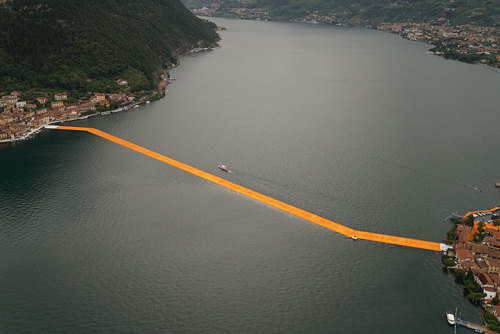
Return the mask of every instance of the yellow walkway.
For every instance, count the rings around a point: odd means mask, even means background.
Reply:
[[[48,128],[63,130],[84,131],[88,132],[158,160],[192,174],[249,197],[296,216],[349,237],[355,236],[359,239],[398,245],[436,251],[442,251],[442,245],[439,243],[407,238],[355,230],[285,203],[257,192],[241,186],[173,159],[147,149],[104,132],[93,128],[58,126],[49,126]]]

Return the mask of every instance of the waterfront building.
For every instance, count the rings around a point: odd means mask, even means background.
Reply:
[[[97,93],[93,95],[90,99],[91,102],[96,103],[101,102],[99,101],[104,101],[106,99],[105,94],[99,93]]]
[[[110,93],[109,98],[111,101],[115,101],[126,100],[127,98],[127,96],[123,94],[111,94]]]
[[[83,112],[91,110],[95,110],[95,104],[90,101],[85,101],[79,104],[80,112]]]
[[[64,110],[64,103],[61,101],[55,101],[57,102],[52,102],[51,104],[51,108],[54,110]]]

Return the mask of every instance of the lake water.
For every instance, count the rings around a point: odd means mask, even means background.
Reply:
[[[161,333],[174,332],[197,333],[451,333],[443,312],[458,307],[465,319],[479,322],[480,309],[467,302],[453,277],[443,272],[439,253],[350,239],[282,212],[90,134],[48,130],[27,142],[0,146],[0,332],[87,333]],[[440,242],[451,225],[443,220],[451,213],[490,208],[500,203],[500,192],[492,186],[500,177],[499,135],[500,71],[480,65],[469,65],[426,54],[430,46],[404,40],[395,35],[364,29],[315,25],[212,19],[224,27],[221,50],[187,56],[171,73],[176,79],[166,98],[132,111],[76,122],[69,125],[94,127],[353,228]],[[234,171],[228,175],[216,168],[219,163],[225,163]]]

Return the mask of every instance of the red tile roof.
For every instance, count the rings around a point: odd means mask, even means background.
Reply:
[[[488,228],[486,228],[485,231],[491,234],[495,237],[500,239],[500,232],[494,229]]]
[[[489,285],[493,286],[493,282],[488,274],[482,272],[477,275],[478,278],[481,282],[483,286],[487,286]]]
[[[500,286],[500,275],[496,274],[490,274],[490,276],[493,281],[496,285],[496,286]]]
[[[485,260],[487,261],[485,262],[489,265],[487,266],[500,267],[500,260],[495,258],[489,258]]]
[[[457,249],[455,253],[456,253],[457,257],[462,261],[465,259],[469,258],[470,259],[474,259],[474,257],[472,253],[469,250],[465,249]]]
[[[472,228],[470,226],[462,225],[464,224],[459,224],[458,226],[457,224],[457,229],[458,241],[461,242],[466,242],[468,237],[469,237]]]
[[[462,268],[467,272],[469,270],[473,270],[473,268],[477,269],[477,270],[481,271],[481,270],[477,264],[472,260],[466,260],[461,263]]]

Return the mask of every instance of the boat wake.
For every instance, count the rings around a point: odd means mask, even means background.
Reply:
[[[386,163],[399,167],[406,169],[420,175],[446,182],[465,187],[469,188],[482,193],[482,190],[479,188],[469,184],[457,181],[447,178],[427,173],[417,169],[403,165],[399,163],[383,159],[378,159]]]
[[[276,181],[277,180],[264,177],[260,174],[242,170],[232,169],[235,173],[237,182],[243,185],[257,189],[265,194],[282,199],[294,197],[295,194],[301,194],[300,201],[311,207],[316,207],[317,203],[322,201],[329,202],[333,201],[338,202],[350,202],[346,197],[334,192],[328,192],[318,191],[317,189],[311,190],[310,188],[306,187],[299,182],[291,184]],[[309,203],[305,198],[316,198],[315,203]]]

